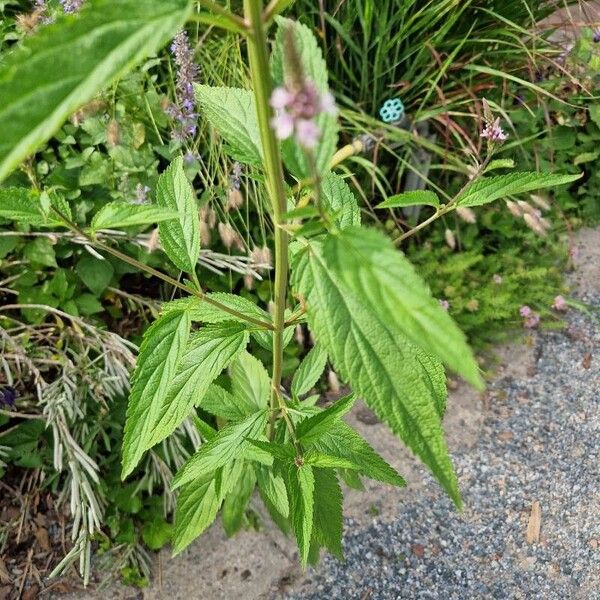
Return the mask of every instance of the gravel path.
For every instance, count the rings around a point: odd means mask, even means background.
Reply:
[[[591,318],[571,310],[567,332],[537,334],[535,340],[535,368],[526,377],[497,379],[490,388],[482,435],[474,448],[453,454],[464,497],[465,511],[459,515],[430,478],[423,491],[399,502],[394,520],[376,519],[366,528],[347,521],[345,544],[346,563],[327,557],[316,570],[309,570],[304,581],[288,599],[316,600],[455,599],[542,599],[547,600],[600,599],[600,367],[600,325]],[[600,296],[582,297],[583,301],[600,308]]]

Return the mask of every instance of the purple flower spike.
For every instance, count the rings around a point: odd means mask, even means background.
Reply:
[[[8,407],[14,410],[17,396],[17,392],[13,387],[9,386],[5,386],[4,388],[0,390],[0,404]]]
[[[69,14],[73,14],[79,11],[82,5],[84,0],[60,0],[60,3],[63,9],[64,13]]]
[[[193,54],[186,31],[182,30],[176,35],[171,46],[171,51],[174,57],[176,68],[176,103],[171,105],[166,112],[178,125],[172,133],[173,138],[182,142],[195,136],[197,131],[197,119],[195,97],[193,84],[198,75],[198,69],[193,60]]]

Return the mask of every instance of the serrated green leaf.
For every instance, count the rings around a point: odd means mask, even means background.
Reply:
[[[329,407],[302,421],[298,425],[296,431],[297,436],[302,443],[309,444],[318,439],[322,434],[330,429],[331,425],[340,419],[345,414],[350,411],[356,399],[355,394],[351,394],[339,400]]]
[[[256,405],[243,397],[235,396],[216,384],[211,384],[198,406],[213,415],[231,421],[238,421],[243,419],[256,411]]]
[[[77,273],[85,285],[97,296],[101,295],[112,280],[114,273],[114,266],[107,260],[101,260],[87,253],[85,253],[77,263],[76,268]]]
[[[252,447],[253,446],[271,455],[275,458],[286,461],[294,458],[296,454],[294,447],[290,444],[285,444],[248,437],[248,441]]]
[[[234,397],[239,398],[246,404],[254,405],[255,410],[267,407],[269,403],[270,393],[271,388],[269,375],[260,360],[256,358],[247,352],[242,352],[231,365],[230,372],[233,393]]]
[[[563,185],[573,182],[581,178],[582,174],[573,175],[530,172],[518,172],[492,177],[479,179],[469,186],[456,202],[456,206],[469,207],[483,205],[502,198],[530,191]]]
[[[222,514],[223,526],[225,531],[228,536],[232,536],[241,528],[246,508],[256,484],[256,478],[253,467],[248,463],[244,463],[241,475],[234,486],[231,492],[227,495],[223,504]]]
[[[376,206],[377,209],[386,209],[415,206],[420,205],[426,205],[439,208],[440,204],[440,200],[437,194],[432,191],[426,190],[414,190],[395,195],[387,198],[386,200]]]
[[[333,215],[333,221],[338,228],[343,229],[346,227],[354,225],[360,225],[361,221],[361,213],[355,196],[351,189],[344,179],[340,175],[330,172],[323,177],[321,183],[321,201],[329,213]]]
[[[291,386],[291,391],[294,396],[298,397],[310,391],[316,383],[322,374],[327,362],[327,353],[321,346],[317,344],[310,350],[303,360],[294,374]]]
[[[307,465],[298,467],[293,463],[289,468],[287,474],[287,490],[290,507],[290,521],[297,541],[302,565],[306,565],[308,559],[313,526],[314,494],[314,478],[313,469]]]
[[[38,227],[56,227],[64,225],[60,219],[51,213],[45,215],[42,208],[40,194],[33,190],[27,188],[13,187],[0,188],[0,218],[7,219],[13,221]],[[47,196],[50,202],[50,206],[57,204],[57,198],[54,193],[52,196]],[[67,210],[65,216],[70,216],[70,211],[67,204]]]
[[[104,205],[92,219],[90,228],[93,233],[102,229],[118,229],[124,227],[146,225],[174,219],[178,218],[178,213],[173,209],[150,205],[136,205],[124,202],[116,201]]]
[[[164,221],[159,224],[159,233],[162,246],[170,260],[180,269],[188,274],[195,271],[200,252],[200,229],[198,211],[193,190],[185,174],[183,167],[183,158],[179,155],[160,176],[158,180],[156,201],[159,206],[174,211],[178,213],[178,219],[174,220]]]
[[[170,383],[168,391],[159,409],[158,413],[149,425],[149,434],[145,445],[147,450],[170,435],[189,414],[195,406],[200,404],[209,386],[214,380],[248,344],[248,334],[241,325],[234,323],[224,323],[208,326],[191,335],[188,344],[181,357],[177,371]]]
[[[216,483],[211,473],[201,479],[190,482],[181,489],[178,496],[175,517],[175,525],[173,537],[173,555],[177,555],[213,523],[216,517],[220,504],[215,488]]]
[[[320,438],[313,443],[312,447],[318,451],[331,456],[336,456],[348,460],[355,465],[360,473],[378,481],[401,487],[406,485],[404,479],[381,457],[371,447],[359,434],[343,421],[338,421],[332,425],[328,432],[324,433]]]
[[[425,367],[417,360],[418,350],[408,342],[383,303],[390,300],[382,298],[374,305],[369,302],[369,295],[381,289],[377,283],[375,290],[369,290],[366,297],[344,284],[341,278],[331,271],[324,260],[320,243],[313,241],[308,249],[295,255],[293,274],[295,289],[306,298],[309,324],[318,342],[324,345],[337,371],[352,388],[428,466],[457,504],[460,504],[460,494],[443,434],[437,401],[434,397]]]
[[[266,426],[267,420],[267,410],[261,410],[248,417],[241,422],[229,425],[218,432],[216,437],[201,447],[182,467],[173,479],[172,490],[180,487],[195,479],[215,470],[242,456],[245,446],[249,443],[246,438],[254,438],[260,435]]]
[[[71,113],[90,100],[113,80],[159,48],[175,34],[184,23],[191,5],[187,0],[122,0],[118,3],[111,0],[87,0],[76,17],[59,17],[56,23],[45,25],[34,36],[26,37],[17,49],[6,57],[0,69],[0,132],[0,180],[4,179],[16,166],[54,134]]]
[[[318,560],[319,547],[324,547],[336,557],[343,561],[342,537],[343,527],[343,495],[335,472],[328,469],[313,468],[314,480],[314,505],[312,545],[316,546],[310,553]]]
[[[219,133],[228,144],[228,150],[232,157],[243,163],[256,165],[260,165],[262,153],[260,139],[260,135],[253,95],[250,91],[244,89],[225,87],[217,87],[195,84],[195,93],[202,110],[202,114]]]
[[[327,67],[319,44],[309,27],[292,20],[277,16],[276,21],[278,26],[273,52],[271,56],[271,70],[275,85],[283,85],[285,81],[284,48],[284,32],[287,27],[291,28],[296,47],[303,67],[305,77],[311,80],[321,94],[329,92],[328,84]],[[328,171],[329,163],[337,147],[338,126],[337,117],[322,112],[317,118],[316,122],[321,132],[320,140],[314,154],[317,171],[322,174]],[[311,169],[306,154],[293,138],[289,138],[282,143],[282,155],[286,166],[294,176],[301,180],[311,175]]]
[[[437,357],[478,389],[483,389],[483,384],[478,367],[464,335],[449,315],[432,296],[426,285],[403,254],[396,250],[388,239],[378,231],[355,228],[349,228],[336,235],[326,236],[323,248],[323,262],[332,273],[346,287],[361,298],[365,306],[380,314],[380,318],[398,329],[416,346]]]
[[[122,455],[122,478],[127,477],[139,462],[146,448],[152,423],[156,420],[170,384],[175,375],[179,361],[187,343],[191,323],[188,314],[184,312],[172,312],[154,322],[145,332],[132,381],[132,387],[128,404],[124,433]]]
[[[258,487],[261,495],[264,498],[273,506],[282,517],[287,518],[289,514],[289,504],[284,479],[279,475],[275,475],[272,470],[264,466],[259,465],[256,470]]]
[[[315,467],[335,469],[353,469],[358,470],[358,466],[348,459],[334,456],[317,452],[312,449],[304,455],[304,463]]]

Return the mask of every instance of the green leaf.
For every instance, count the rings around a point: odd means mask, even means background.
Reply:
[[[356,399],[355,394],[351,394],[334,403],[333,405],[300,422],[297,428],[297,436],[302,443],[310,444],[316,440],[324,433],[329,430],[332,424],[340,419],[345,414],[350,411]]]
[[[242,352],[231,365],[230,369],[230,373],[233,395],[247,405],[254,405],[255,410],[268,407],[271,387],[269,376],[261,361],[247,352]]]
[[[258,439],[253,439],[249,437],[248,442],[253,446],[273,456],[273,457],[281,460],[288,461],[295,458],[296,452],[294,448],[291,444],[285,444]]]
[[[179,155],[160,176],[157,185],[157,204],[161,207],[178,212],[179,219],[160,222],[159,231],[161,243],[168,257],[178,268],[187,273],[194,273],[200,252],[200,229],[198,211],[193,190],[185,174],[183,167],[183,158]]]
[[[406,485],[404,479],[381,457],[371,447],[359,434],[343,421],[336,421],[329,430],[313,443],[312,447],[318,451],[328,455],[346,459],[356,466],[359,472],[375,480],[401,487]]]
[[[484,172],[488,172],[493,170],[504,169],[510,169],[514,168],[515,164],[514,159],[497,159],[491,161],[487,167]]]
[[[187,312],[171,312],[154,322],[145,332],[132,381],[132,387],[129,399],[123,439],[122,478],[127,477],[139,462],[148,445],[152,424],[157,420],[169,387],[175,375],[177,367],[187,343],[191,323]]]
[[[114,266],[107,260],[101,260],[91,255],[86,253],[80,259],[77,263],[76,268],[77,273],[87,288],[97,296],[100,296],[109,285],[114,275]]]
[[[310,350],[303,360],[294,374],[291,386],[291,391],[294,396],[298,397],[310,391],[317,382],[324,371],[327,361],[327,353],[321,346],[317,344]]]
[[[329,92],[328,84],[327,67],[319,43],[309,27],[298,22],[281,17],[275,17],[278,25],[273,52],[271,58],[271,70],[275,85],[283,85],[285,78],[284,51],[284,32],[287,27],[291,28],[296,47],[299,53],[305,76],[314,83],[320,94]],[[318,173],[324,173],[328,171],[331,159],[336,149],[338,133],[338,123],[336,117],[322,112],[316,120],[321,132],[321,136],[314,157]],[[294,176],[300,179],[308,178],[311,173],[310,165],[304,151],[292,137],[282,142],[282,154],[286,166]]]
[[[581,178],[582,174],[572,175],[530,172],[517,172],[503,175],[480,179],[469,186],[456,202],[456,206],[470,207],[483,205],[502,198],[526,192],[568,184]]]
[[[335,556],[341,560],[343,559],[342,541],[343,523],[343,495],[335,472],[328,469],[314,468],[314,498],[313,531],[312,544],[317,548],[311,549],[311,553],[318,559],[319,547],[324,547]]]
[[[211,414],[230,421],[239,421],[256,411],[256,406],[245,398],[239,396],[235,396],[218,385],[211,384],[200,402],[199,407]]]
[[[360,225],[361,221],[361,214],[354,194],[345,180],[339,175],[329,172],[322,178],[321,187],[321,200],[326,210],[334,216],[333,221],[338,228],[343,229],[352,225]]]
[[[177,555],[213,523],[216,517],[220,504],[215,488],[216,483],[211,473],[202,478],[191,482],[184,486],[179,492],[175,517],[175,525],[173,537],[173,555]]]
[[[372,311],[379,313],[380,319],[401,331],[413,344],[436,356],[478,389],[482,389],[483,385],[477,364],[463,334],[447,312],[443,310],[408,260],[398,250],[394,249],[389,239],[377,231],[349,227],[340,234],[326,237],[323,250],[323,260],[329,270],[346,287],[362,299],[364,305]]]
[[[245,447],[248,443],[247,438],[257,437],[263,432],[267,422],[267,410],[261,410],[238,423],[232,424],[220,430],[215,438],[204,444],[182,467],[173,479],[172,489],[176,489],[205,474],[215,470],[242,456]]]
[[[250,91],[244,89],[225,87],[216,87],[195,84],[196,97],[202,109],[202,113],[228,144],[228,150],[232,157],[243,163],[255,165],[261,165],[262,159],[261,141],[253,95]]]
[[[248,335],[245,329],[238,324],[230,322],[206,327],[191,335],[187,346],[180,359],[178,368],[159,409],[149,425],[150,431],[144,448],[148,449],[172,433],[190,413],[194,407],[200,404],[209,386],[213,381],[248,344]]]
[[[56,258],[54,248],[50,240],[44,237],[39,237],[25,245],[23,252],[25,258],[35,265],[39,265],[53,268],[57,268]]]
[[[388,209],[402,207],[407,207],[421,205],[426,205],[439,208],[440,202],[438,195],[432,191],[426,190],[414,190],[395,195],[387,198],[387,199],[375,207],[379,209]]]
[[[173,525],[160,518],[155,517],[150,521],[143,524],[142,531],[142,538],[144,542],[151,550],[158,551],[170,541],[173,533]]]
[[[120,0],[87,0],[76,18],[68,17],[59,18],[55,24],[44,25],[34,36],[26,37],[17,49],[6,57],[0,69],[0,132],[0,180],[4,179],[15,167],[51,137],[74,111],[90,100],[113,80],[157,50],[179,30],[185,21],[191,4],[186,0]]]
[[[270,504],[286,519],[289,514],[289,504],[284,479],[279,475],[275,475],[272,470],[264,466],[259,465],[256,470],[258,487],[261,495]]]
[[[248,463],[244,463],[242,473],[233,489],[227,496],[223,504],[222,514],[223,526],[225,531],[228,536],[232,536],[241,528],[246,508],[256,484],[256,478],[253,467]]]
[[[314,467],[329,468],[351,469],[358,470],[358,466],[347,459],[320,453],[313,450],[309,450],[304,457],[304,463]]]
[[[0,188],[0,218],[39,227],[47,226],[54,227],[62,225],[62,223],[51,216],[46,217],[42,212],[39,194],[33,190],[25,188],[13,187],[7,188]]]
[[[409,342],[392,317],[378,281],[373,281],[360,265],[358,273],[348,273],[363,278],[374,286],[365,296],[346,285],[340,277],[330,269],[324,259],[322,245],[316,240],[305,251],[295,255],[293,277],[295,289],[307,299],[308,322],[318,342],[324,345],[337,371],[352,388],[428,466],[457,504],[460,504],[460,494],[444,438],[437,400],[433,395],[426,368],[417,358],[419,351]],[[371,295],[379,291],[380,295],[374,304]]]
[[[306,465],[298,467],[293,463],[289,468],[287,474],[287,489],[290,506],[290,518],[292,526],[298,545],[302,565],[306,565],[308,560],[313,524],[314,496],[314,488],[315,484],[313,470],[310,466]]]
[[[130,226],[147,225],[164,221],[178,218],[178,213],[174,210],[158,206],[146,205],[136,205],[124,202],[115,201],[104,205],[92,219],[90,228],[93,233],[102,229],[117,229]]]

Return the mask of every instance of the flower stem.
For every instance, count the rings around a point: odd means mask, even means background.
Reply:
[[[250,26],[250,32],[247,38],[250,71],[253,86],[261,140],[263,151],[263,159],[267,191],[271,201],[274,223],[275,255],[273,359],[271,400],[271,416],[268,433],[270,439],[273,434],[277,406],[285,411],[286,407],[280,393],[283,359],[283,334],[285,326],[285,314],[288,279],[288,235],[283,227],[283,216],[286,211],[286,198],[279,145],[270,125],[271,111],[269,103],[272,90],[272,82],[270,73],[267,40],[263,22],[262,8],[263,0],[244,0],[245,17]]]

